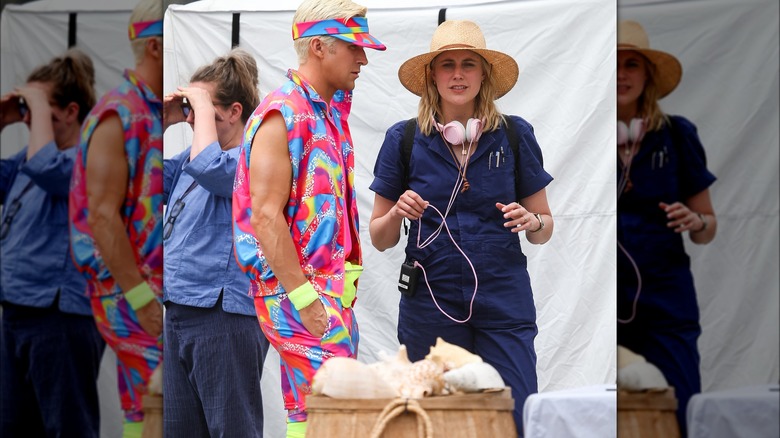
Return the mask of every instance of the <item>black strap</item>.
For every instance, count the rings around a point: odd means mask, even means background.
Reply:
[[[519,145],[519,141],[517,137],[517,133],[513,124],[505,115],[503,119],[505,127],[506,135],[515,160],[514,171],[516,201],[520,201],[519,197],[521,192],[520,183],[519,164],[520,166]]]
[[[402,154],[403,180],[405,190],[409,188],[409,183],[410,163],[412,148],[414,144],[414,138],[417,128],[417,118],[412,118],[406,121],[401,151]],[[515,160],[514,171],[516,201],[519,201],[519,194],[521,193],[520,186],[519,163],[519,142],[515,126],[509,121],[507,116],[504,116],[503,121],[508,142]]]
[[[446,8],[444,8],[439,10],[438,19],[438,25],[441,25],[445,20],[446,22]]]
[[[68,34],[68,49],[76,45],[76,41],[77,19],[77,13],[73,12],[69,13]]]
[[[232,39],[231,48],[235,48],[235,47],[239,46],[240,24],[240,13],[233,13],[232,20]]]
[[[29,180],[19,195],[15,198],[13,202],[15,202],[19,200],[31,189],[34,184],[34,180]]]
[[[13,201],[4,205],[9,206],[17,202],[31,189],[34,184],[34,180],[29,180],[19,195],[15,197]],[[3,208],[3,212],[4,220],[9,220],[5,214],[7,212],[8,208]]]
[[[187,189],[178,199],[179,200],[183,200],[197,185],[197,180],[193,180],[193,181]]]
[[[414,142],[414,138],[417,127],[417,118],[412,118],[406,121],[402,143],[402,161],[404,180],[403,178],[404,189],[409,189],[409,177],[410,171],[409,167],[410,163],[412,149]]]

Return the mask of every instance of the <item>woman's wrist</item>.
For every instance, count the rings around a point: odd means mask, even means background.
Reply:
[[[702,224],[700,228],[696,230],[692,230],[692,232],[697,233],[698,233],[702,232],[706,230],[708,226],[707,216],[701,213],[696,213],[700,220],[701,220]]]
[[[545,225],[541,214],[539,213],[533,213],[533,216],[536,217],[537,221],[539,222],[539,226],[535,229],[533,230],[529,230],[529,232],[534,233],[536,233],[544,229]]]

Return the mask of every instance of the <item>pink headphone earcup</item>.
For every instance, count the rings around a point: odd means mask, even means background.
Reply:
[[[632,142],[636,142],[640,141],[643,135],[644,131],[644,120],[640,118],[635,118],[631,120],[628,134],[629,138]]]
[[[628,132],[629,130],[627,125],[622,121],[617,121],[617,144],[620,145],[626,144],[628,142],[629,136]]]
[[[452,121],[443,127],[441,131],[443,136],[449,143],[454,144],[463,144],[465,141],[465,129],[462,124],[458,121]]]
[[[466,140],[470,142],[476,141],[480,138],[482,131],[482,120],[478,119],[471,118],[467,121],[466,130],[465,128],[466,134]]]

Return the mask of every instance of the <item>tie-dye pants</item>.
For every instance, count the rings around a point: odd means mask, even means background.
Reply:
[[[117,357],[117,377],[121,406],[124,411],[126,420],[136,422],[143,421],[142,396],[148,392],[148,382],[152,373],[162,360],[163,344],[163,337],[153,337],[144,331],[138,322],[136,314],[124,297],[122,292],[114,295],[102,296],[92,296],[91,303],[96,324],[101,335],[107,344],[115,353]]]
[[[270,343],[280,354],[282,392],[285,408],[288,412],[288,423],[306,421],[306,410],[305,397],[310,394],[313,376],[325,360],[335,356],[356,358],[358,349],[358,326],[352,308],[343,308],[340,299],[320,294],[319,299],[323,304],[328,315],[328,326],[322,338],[311,335],[301,322],[299,314],[285,294],[255,297],[255,306],[260,326]]]

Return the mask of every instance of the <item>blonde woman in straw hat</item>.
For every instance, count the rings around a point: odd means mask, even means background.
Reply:
[[[526,396],[537,391],[534,339],[537,333],[535,309],[526,263],[517,233],[524,232],[530,243],[543,244],[552,237],[553,221],[544,188],[554,179],[543,169],[542,154],[530,124],[518,116],[502,116],[494,102],[514,87],[519,69],[513,58],[501,52],[487,49],[481,29],[471,21],[444,21],[434,33],[429,52],[408,59],[399,69],[400,82],[411,92],[421,97],[416,118],[390,126],[376,161],[371,189],[376,193],[370,225],[372,244],[381,251],[398,244],[403,219],[410,221],[403,275],[412,280],[398,286],[404,292],[399,307],[398,340],[407,347],[411,361],[423,358],[439,337],[477,354],[497,369],[507,385],[512,388],[518,433],[522,436],[521,411]],[[404,144],[410,145],[406,155]]]
[[[642,355],[662,371],[678,398],[678,420],[684,435],[686,405],[691,396],[700,391],[699,357],[696,340],[700,334],[699,313],[689,259],[684,249],[683,236],[687,234],[692,242],[705,245],[714,239],[717,226],[708,188],[717,179],[707,170],[705,154],[694,125],[683,117],[665,115],[659,107],[658,100],[672,92],[680,81],[682,74],[680,62],[671,54],[650,48],[648,38],[642,26],[634,21],[623,21],[618,24],[617,81],[618,146],[618,343]]]

